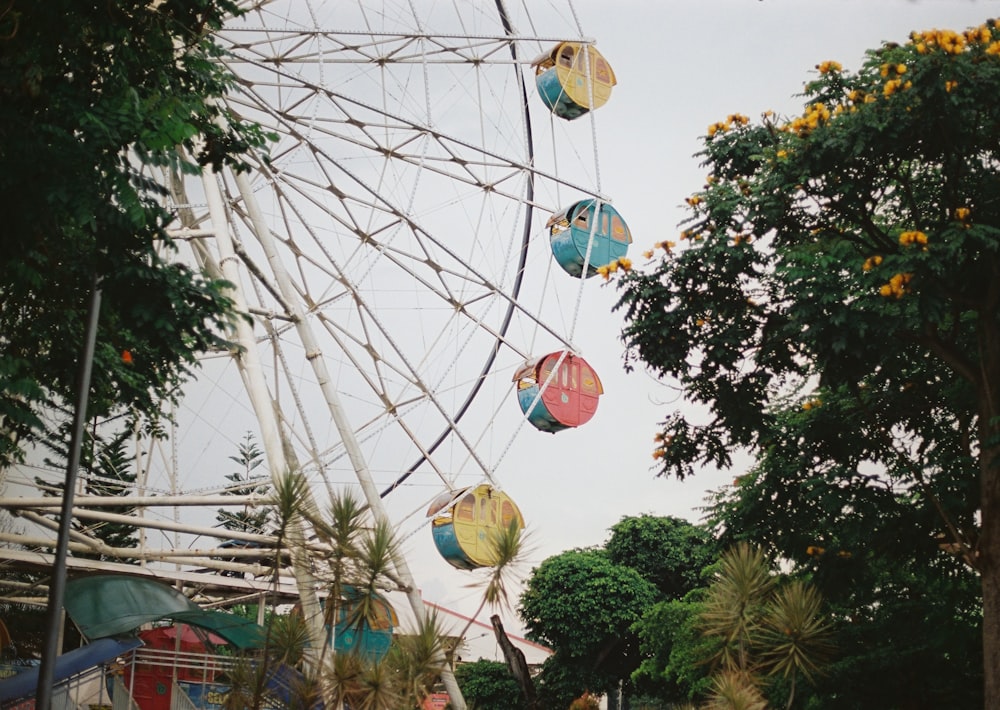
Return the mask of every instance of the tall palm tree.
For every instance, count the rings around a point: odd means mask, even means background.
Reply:
[[[263,690],[267,681],[280,666],[294,667],[300,672],[286,675],[293,680],[287,700],[289,708],[313,708],[321,701],[326,707],[359,710],[394,710],[418,708],[445,666],[440,625],[435,613],[420,621],[414,634],[395,638],[389,655],[381,659],[373,657],[361,643],[344,652],[333,652],[338,621],[356,632],[358,639],[385,619],[386,603],[382,590],[403,587],[394,572],[393,560],[398,546],[389,523],[376,520],[364,503],[350,491],[334,492],[324,510],[314,503],[303,475],[294,472],[275,482],[271,496],[277,541],[275,576],[288,559],[283,551],[290,541],[285,531],[304,524],[309,534],[291,553],[293,558],[306,561],[315,576],[324,586],[325,606],[318,622],[322,631],[319,642],[307,619],[300,614],[271,616],[263,660],[235,669],[231,707],[256,708],[276,701]],[[487,591],[490,600],[507,597],[504,579],[496,579]]]

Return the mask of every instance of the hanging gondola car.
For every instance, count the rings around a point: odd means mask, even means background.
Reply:
[[[536,86],[543,101],[550,110],[561,118],[572,120],[604,105],[607,101],[616,82],[614,73],[606,59],[591,45],[572,41],[563,41],[531,63],[536,68]]]
[[[394,607],[382,596],[377,594],[366,604],[361,591],[352,586],[345,586],[342,590],[342,598],[337,610],[337,621],[334,631],[333,646],[337,653],[351,653],[372,661],[378,661],[388,653],[392,640],[393,630],[399,623]]]
[[[516,504],[504,493],[493,488],[486,483],[475,487],[447,493],[435,500],[428,509],[427,516],[433,516],[432,529],[435,546],[448,563],[459,569],[471,570],[492,565],[496,563],[495,536],[515,522],[519,528],[523,528],[524,520]]]
[[[556,261],[570,275],[577,277],[584,273],[584,264],[589,263],[586,273],[587,278],[596,274],[598,267],[608,265],[625,255],[632,240],[628,226],[615,208],[609,204],[593,199],[588,199],[576,202],[550,218],[546,225],[550,233],[550,245]]]
[[[514,379],[517,383],[517,393],[520,406],[531,424],[540,430],[554,433],[561,430],[578,426],[589,421],[596,411],[599,397],[603,392],[602,384],[594,371],[584,359],[568,353],[556,352],[527,362],[515,373]]]

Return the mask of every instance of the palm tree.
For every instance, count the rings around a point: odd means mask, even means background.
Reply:
[[[820,671],[820,664],[829,657],[831,651],[829,622],[821,616],[822,597],[814,586],[800,580],[793,581],[779,589],[767,605],[758,641],[761,647],[762,661],[767,665],[769,675],[780,675],[789,680],[791,685],[787,707],[791,708],[795,694],[796,680],[799,674],[810,680]]]
[[[790,690],[786,708],[792,708],[799,674],[811,680],[820,670],[831,651],[829,623],[821,615],[822,597],[810,583],[798,579],[780,585],[761,549],[741,543],[723,554],[707,594],[699,621],[703,634],[719,639],[721,647],[710,659],[720,670],[713,679],[713,689],[708,707],[715,709],[763,708],[767,705],[761,693],[762,677],[782,677],[790,682]]]
[[[707,702],[703,705],[702,710],[766,710],[767,702],[754,682],[745,674],[735,671],[724,671],[713,677],[711,693]]]
[[[267,681],[282,667],[294,668],[299,672],[286,675],[291,685],[286,701],[289,708],[311,708],[321,701],[329,708],[350,707],[355,710],[394,710],[418,707],[446,666],[439,621],[434,613],[419,621],[415,633],[394,638],[388,655],[379,659],[363,644],[355,644],[347,651],[333,652],[337,627],[352,629],[358,639],[385,621],[387,603],[381,591],[403,587],[394,574],[393,560],[398,547],[389,523],[372,517],[368,507],[349,491],[333,493],[325,510],[316,505],[303,475],[294,473],[275,481],[271,496],[276,539],[275,582],[279,571],[288,561],[288,553],[300,564],[306,564],[324,588],[325,606],[312,624],[304,614],[271,615],[263,658],[234,667],[230,707],[258,708],[277,701],[266,693]],[[489,586],[488,597],[492,600],[508,597],[504,576],[500,574]],[[319,636],[312,626],[319,624]],[[303,528],[311,534],[305,539]]]
[[[446,664],[443,640],[444,636],[436,610],[430,609],[423,619],[418,619],[416,628],[407,634],[398,636],[384,661],[399,681],[400,701],[399,707],[419,707],[440,675]]]
[[[464,638],[472,624],[479,616],[487,605],[493,608],[502,607],[509,608],[512,577],[516,575],[522,561],[529,553],[526,543],[526,535],[518,520],[514,518],[508,526],[492,530],[490,534],[491,547],[489,575],[477,585],[483,587],[483,595],[479,605],[459,635],[459,639]]]
[[[750,650],[757,632],[765,603],[775,582],[768,563],[762,551],[745,543],[740,543],[721,556],[718,568],[711,583],[700,619],[703,633],[720,639],[723,644],[712,661],[720,664],[724,670],[746,673],[752,672]]]

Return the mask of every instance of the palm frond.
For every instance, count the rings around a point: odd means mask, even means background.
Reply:
[[[704,706],[703,710],[767,710],[767,702],[751,677],[744,673],[728,671],[716,675],[713,679],[709,697]]]
[[[801,673],[810,680],[819,672],[821,663],[829,657],[832,651],[830,625],[821,615],[822,597],[815,587],[800,580],[795,580],[778,591],[767,605],[759,637],[765,660],[771,667],[771,672],[787,677],[795,673]]]

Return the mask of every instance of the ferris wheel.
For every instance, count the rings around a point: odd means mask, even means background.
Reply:
[[[177,222],[171,232],[199,267],[233,284],[232,299],[250,318],[237,320],[233,334],[239,351],[208,355],[175,416],[168,447],[157,444],[138,452],[137,499],[197,503],[225,490],[231,458],[248,431],[260,439],[271,471],[300,471],[318,492],[359,485],[370,506],[405,538],[428,527],[427,506],[465,490],[501,489],[502,463],[519,438],[584,424],[593,414],[601,382],[578,354],[573,335],[582,319],[581,296],[595,267],[624,254],[629,232],[601,188],[594,111],[607,100],[615,76],[566,1],[506,3],[362,0],[352,4],[297,0],[242,2],[243,13],[217,32],[237,83],[227,100],[227,109],[276,136],[267,156],[251,156],[252,171],[166,177]],[[156,554],[135,550],[135,559],[167,561],[181,569],[179,536],[211,527],[213,510],[204,503],[200,518],[191,506],[143,510],[143,546],[165,548]],[[206,554],[184,565],[217,574]],[[475,559],[448,560],[457,568],[476,567]]]
[[[229,109],[274,133],[278,139],[249,175],[219,174],[174,184],[174,207],[182,221],[174,236],[189,241],[200,265],[235,283],[237,304],[255,318],[236,332],[244,352],[238,373],[230,356],[211,363],[184,407],[200,423],[181,435],[204,456],[197,467],[172,484],[177,490],[208,489],[202,472],[212,457],[224,462],[245,430],[259,431],[270,454],[277,451],[321,489],[360,483],[370,504],[380,506],[405,536],[425,525],[423,510],[439,495],[484,483],[499,487],[498,468],[524,426],[536,425],[545,397],[525,398],[523,377],[537,357],[558,354],[535,384],[556,394],[558,364],[573,364],[582,279],[552,254],[556,235],[574,231],[592,237],[608,200],[600,191],[595,124],[580,105],[601,106],[615,81],[606,62],[580,31],[570,4],[516,8],[480,3],[306,3],[256,2],[218,34],[240,86],[229,98]],[[542,74],[555,76],[557,65],[572,92],[543,87]],[[592,400],[599,393],[600,381],[590,376]],[[591,274],[601,248],[590,246]],[[566,81],[575,65],[576,75],[595,82]],[[224,381],[237,373],[244,387]],[[219,386],[202,386],[214,376]]]

